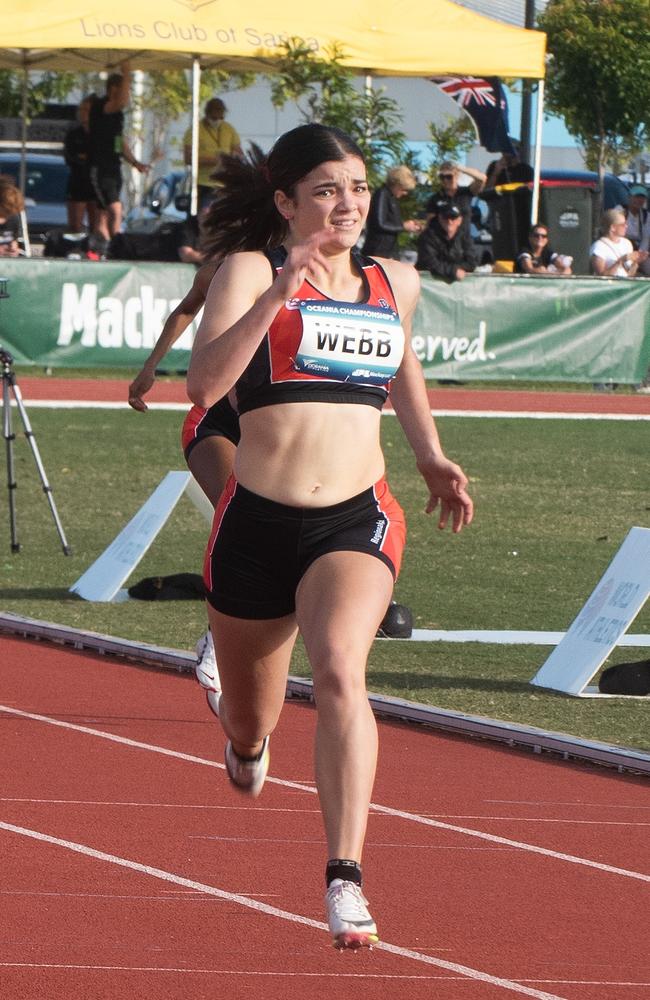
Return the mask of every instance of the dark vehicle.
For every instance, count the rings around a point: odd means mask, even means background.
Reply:
[[[25,201],[26,213],[30,240],[34,242],[44,242],[48,232],[64,232],[67,226],[66,190],[68,177],[68,168],[62,155],[34,153],[27,151],[26,156]],[[0,173],[11,177],[19,187],[21,155],[19,150],[10,152],[0,152]]]

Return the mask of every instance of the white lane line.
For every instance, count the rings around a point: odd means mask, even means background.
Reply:
[[[471,410],[434,408],[430,412],[435,417],[538,419],[544,419],[638,421],[650,420],[650,414],[636,413],[632,414],[622,413],[549,411],[507,410]],[[125,410],[131,409],[127,402],[72,400],[26,400],[26,404],[31,408],[76,409],[102,409]],[[190,403],[149,403],[148,407],[152,410],[187,411],[190,407]],[[385,410],[381,416],[394,418],[395,414],[393,410]],[[15,405],[12,400],[10,405]]]
[[[462,643],[474,642],[492,644],[533,645],[549,645],[557,646],[567,633],[561,631],[505,630],[447,630],[413,629],[410,641]],[[650,634],[623,634],[617,642],[618,646],[638,648],[650,646]],[[385,641],[397,641],[393,639]]]
[[[650,883],[650,875],[609,865],[595,861],[469,828],[447,823],[424,816],[373,803],[370,803],[370,812],[417,823],[434,828],[457,833],[552,858],[562,861]],[[223,770],[225,765],[206,759],[83,726],[24,711],[8,706],[0,705],[0,710],[16,716],[91,735],[136,748]],[[266,782],[312,794],[317,794],[316,787],[283,779],[267,776]]]
[[[224,968],[166,967],[119,966],[52,963],[0,962],[0,968],[59,969],[89,971],[144,972],[198,974],[225,976],[248,976],[278,978],[330,978],[392,980],[439,981],[446,982],[463,980],[464,977],[448,975],[433,975],[330,972],[297,972],[223,969]],[[519,979],[518,983],[534,983],[546,985],[591,985],[613,987],[649,987],[650,982],[579,980],[553,980]]]
[[[254,806],[236,805],[173,803],[108,800],[30,798],[32,797],[0,797],[0,802],[20,802],[32,804],[102,806],[123,808],[125,807],[162,809],[210,811],[241,811],[250,812],[259,810]],[[265,807],[265,812],[316,814],[320,816],[320,809],[316,808],[312,809],[293,807]]]
[[[88,965],[77,964],[0,962],[0,968],[63,969],[67,970],[166,973],[198,974],[224,976],[245,976],[287,978],[331,978],[392,980],[457,981],[465,977],[444,975],[360,973],[334,972],[294,972],[280,971],[238,970],[218,968],[172,967],[159,967]]]
[[[542,420],[546,419],[555,420],[582,420],[645,421],[650,420],[650,414],[603,413],[587,412],[520,411],[475,410],[432,409],[431,414],[436,418],[441,416],[452,417],[533,419]]]
[[[542,807],[557,806],[578,808],[582,810],[586,808],[600,809],[629,810],[643,810],[650,809],[650,804],[646,805],[640,804],[628,804],[604,802],[562,801],[548,800],[515,800],[487,799],[483,801],[492,804],[509,805],[513,804],[517,805]]]
[[[65,805],[99,806],[121,808],[142,808],[182,810],[259,811],[254,807],[207,804],[173,803],[134,801],[43,798],[0,796],[0,802],[18,802],[30,804]],[[444,819],[481,820],[487,821],[560,824],[572,825],[641,827],[650,826],[650,821],[614,820],[586,820],[574,818],[562,818],[558,819],[539,816],[506,816],[486,814],[480,815],[475,814],[421,813],[424,818]],[[288,807],[267,807],[265,812],[316,814],[320,815],[320,810]],[[546,803],[538,802],[537,807],[544,807]]]
[[[203,893],[229,902],[238,904],[261,913],[329,933],[327,925],[323,922],[281,909],[237,893],[233,893],[128,859],[96,850],[86,845],[54,837],[34,830],[0,822],[0,829],[44,843],[63,848],[97,860],[105,862]],[[438,967],[470,979],[497,986],[539,1000],[567,1000],[555,995],[529,988],[513,981],[486,973],[472,968],[384,942],[379,942],[374,947],[398,956]]]

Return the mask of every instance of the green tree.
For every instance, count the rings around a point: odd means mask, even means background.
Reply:
[[[27,87],[27,115],[28,121],[44,110],[47,102],[64,101],[79,82],[79,74],[56,72],[44,72],[37,75],[31,73]],[[25,80],[23,72],[10,70],[0,70],[0,116],[17,118],[22,116],[23,100],[23,91]]]
[[[476,144],[476,133],[474,123],[465,115],[455,117],[451,115],[446,115],[443,124],[432,123],[428,124],[431,139],[430,146],[432,160],[429,170],[429,177],[431,184],[435,187],[439,186],[438,170],[441,162],[448,159],[456,162],[461,158],[461,154],[468,152]]]
[[[547,108],[563,118],[568,130],[583,146],[588,164],[597,169],[601,179],[608,165],[615,170],[643,149],[650,137],[650,3],[646,0],[551,0],[538,21],[539,27],[547,33],[550,58],[547,81]]]
[[[355,85],[355,73],[342,64],[343,50],[336,44],[322,58],[297,38],[284,42],[282,54],[268,78],[271,88],[271,99],[275,107],[281,108],[292,101],[305,122],[317,122],[341,128],[354,138],[364,153],[371,188],[382,183],[387,167],[392,163],[403,162],[407,153],[404,134],[402,130],[403,115],[397,102],[385,96],[384,90],[367,87],[360,91]]]
[[[148,158],[153,162],[164,155],[170,123],[185,115],[189,127],[191,103],[191,77],[186,71],[156,71],[146,73],[140,107],[151,114],[150,130],[148,136],[151,151]],[[201,110],[206,102],[211,96],[249,87],[256,78],[254,73],[229,73],[217,70],[205,70],[200,75],[199,100]],[[132,101],[132,111],[136,106],[138,101]]]

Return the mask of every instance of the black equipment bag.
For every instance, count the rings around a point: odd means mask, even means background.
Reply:
[[[598,683],[598,688],[601,693],[612,694],[650,696],[650,659],[635,662],[616,664],[605,669],[600,676]]]
[[[136,599],[152,601],[205,599],[205,589],[202,577],[198,574],[192,573],[179,573],[161,577],[147,577],[128,588],[129,596]]]
[[[109,259],[122,260],[145,260],[169,262],[179,262],[178,249],[181,244],[181,237],[185,227],[185,223],[169,223],[164,224],[153,233],[122,232],[117,234],[110,241],[108,252]]]
[[[382,638],[397,638],[406,639],[411,637],[413,626],[413,621],[412,614],[409,608],[392,601],[377,631],[377,637]]]

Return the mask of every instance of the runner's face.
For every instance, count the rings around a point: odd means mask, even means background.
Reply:
[[[332,233],[331,249],[351,249],[358,241],[369,209],[370,197],[364,162],[356,156],[349,156],[341,161],[329,161],[320,165],[298,182],[292,200],[282,196],[278,203],[278,207],[289,223],[292,241],[301,241],[325,229]],[[323,248],[328,249],[329,243]]]

